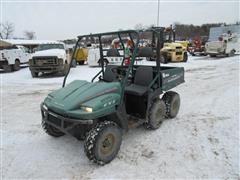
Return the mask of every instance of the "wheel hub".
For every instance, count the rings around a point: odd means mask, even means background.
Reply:
[[[115,138],[113,134],[107,134],[103,141],[102,140],[102,145],[100,150],[102,154],[106,155],[111,153],[115,142]]]

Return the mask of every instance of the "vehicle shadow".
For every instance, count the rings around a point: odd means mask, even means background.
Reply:
[[[5,72],[3,69],[0,69],[0,74],[4,74],[16,72],[18,71]],[[21,69],[19,71],[22,69],[30,67],[27,65],[23,66],[21,66]]]
[[[227,56],[219,56],[215,57],[205,56],[198,56],[200,57],[194,56],[192,57],[197,57],[197,58],[191,60],[197,61],[198,60],[204,60],[208,61],[215,60],[213,61],[217,60],[221,60],[227,58],[231,58]],[[240,56],[240,55],[236,54],[232,56],[230,57],[233,57]]]

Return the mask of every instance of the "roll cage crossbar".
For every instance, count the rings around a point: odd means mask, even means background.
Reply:
[[[123,42],[122,35],[128,35],[132,43],[132,48],[133,52],[131,58],[131,62],[129,66],[128,67],[125,78],[123,79],[122,83],[125,84],[130,73],[132,69],[137,56],[137,54],[140,38],[140,34],[144,32],[152,32],[152,48],[156,50],[156,61],[157,71],[160,71],[160,50],[163,46],[163,38],[164,28],[162,27],[155,27],[150,29],[142,31],[130,30],[118,31],[102,33],[91,34],[78,36],[78,39],[74,48],[73,54],[71,57],[70,65],[66,74],[63,81],[62,87],[64,87],[74,59],[74,54],[76,53],[78,45],[82,39],[86,39],[93,38],[93,37],[98,38],[99,44],[100,59],[101,67],[101,71],[96,74],[93,78],[92,81],[98,76],[102,73],[104,76],[104,65],[103,61],[105,56],[104,57],[103,51],[106,51],[106,49],[103,49],[103,45],[102,38],[104,36],[114,36],[118,37],[120,42],[123,49],[124,51],[125,47],[125,46]],[[133,38],[137,38],[134,42]]]

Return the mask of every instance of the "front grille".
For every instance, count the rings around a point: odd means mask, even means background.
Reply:
[[[33,60],[34,65],[42,66],[43,65],[57,65],[58,63],[58,58],[56,57],[34,57]]]
[[[176,55],[182,55],[182,52],[176,52]]]
[[[68,128],[68,127],[73,125],[73,122],[64,121],[64,120],[59,119],[56,117],[50,114],[48,114],[48,121],[54,124],[59,127],[62,127],[61,125],[62,121],[63,121],[63,128]]]
[[[48,114],[48,121],[60,127],[61,127],[61,120],[55,117],[50,114]]]
[[[182,49],[182,47],[181,46],[177,46],[176,49]]]

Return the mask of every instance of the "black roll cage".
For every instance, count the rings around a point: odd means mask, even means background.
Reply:
[[[103,76],[104,74],[104,62],[103,64],[104,58],[103,51],[106,51],[103,49],[102,42],[102,37],[105,36],[110,35],[114,35],[118,37],[123,49],[125,48],[121,35],[124,34],[129,36],[132,42],[133,46],[132,50],[133,50],[131,61],[130,65],[128,66],[126,74],[122,81],[123,87],[124,87],[135,62],[137,55],[139,42],[140,40],[140,34],[144,32],[152,32],[152,48],[156,50],[156,63],[157,71],[159,74],[160,68],[160,50],[163,46],[164,42],[163,36],[164,38],[164,27],[155,27],[142,31],[130,30],[118,31],[102,33],[83,35],[78,36],[78,39],[74,48],[73,54],[71,57],[70,65],[66,74],[63,81],[62,87],[65,87],[65,84],[73,62],[74,58],[74,54],[75,54],[80,41],[84,38],[88,39],[90,38],[97,37],[99,41],[99,50],[100,54],[101,70],[93,77],[92,81],[102,73]],[[133,35],[137,36],[136,37],[136,44],[133,39]],[[154,45],[156,44],[157,46]]]

